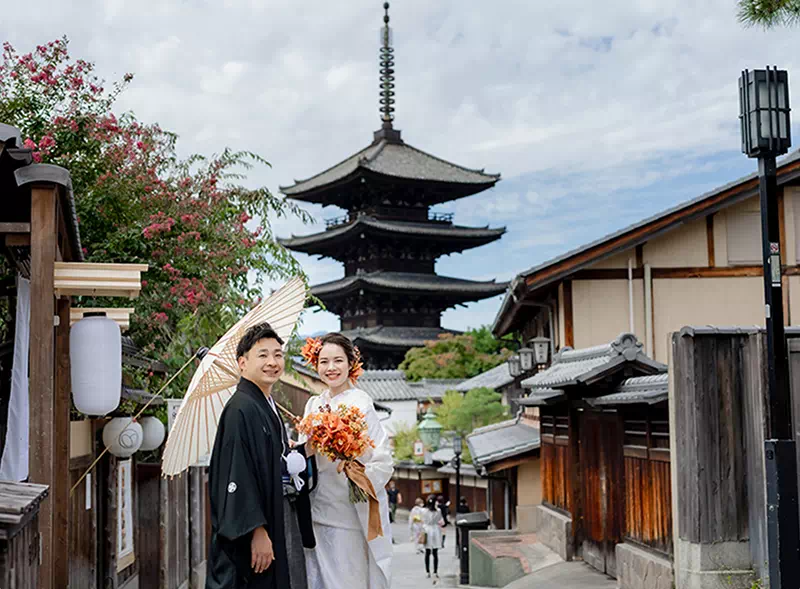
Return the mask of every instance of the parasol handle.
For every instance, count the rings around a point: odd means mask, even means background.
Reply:
[[[287,418],[291,420],[293,424],[296,424],[302,420],[290,411],[273,399],[277,408],[283,412]]]

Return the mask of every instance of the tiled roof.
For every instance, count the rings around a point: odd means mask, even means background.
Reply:
[[[540,447],[540,430],[525,423],[519,418],[476,429],[467,437],[467,441],[474,465],[482,466],[531,451]]]
[[[464,379],[437,379],[425,378],[419,381],[408,383],[412,390],[415,391],[416,397],[419,401],[426,401],[429,399],[436,401],[441,400],[447,391],[454,390]]]
[[[622,382],[614,393],[596,398],[590,401],[591,405],[606,406],[636,404],[655,404],[668,400],[668,373],[640,377],[630,378]]]
[[[401,401],[403,400],[416,401],[416,393],[410,388],[402,371],[398,370],[366,370],[358,380],[358,387],[368,393],[374,401]]]
[[[499,238],[506,232],[505,228],[471,227],[460,226],[431,222],[427,223],[383,220],[365,216],[344,225],[306,236],[293,236],[287,239],[277,240],[287,248],[299,251],[317,252],[319,247],[332,242],[341,241],[349,237],[358,237],[366,230],[378,235],[395,235],[405,237],[417,237],[423,239],[435,239],[452,242],[452,251],[458,251],[486,244]]]
[[[622,334],[612,343],[576,350],[566,347],[560,351],[549,368],[522,381],[522,386],[528,388],[559,388],[591,383],[597,378],[607,374],[628,363],[636,362],[649,372],[661,372],[666,370],[666,366],[647,357],[642,350],[642,345],[633,334]]]
[[[492,281],[476,281],[447,277],[434,274],[378,271],[372,273],[349,276],[338,280],[312,286],[312,294],[321,297],[333,294],[342,294],[363,287],[370,287],[378,289],[435,293],[439,294],[450,293],[472,297],[482,298],[494,296],[503,292],[508,284]]]
[[[463,477],[467,476],[476,477],[480,476],[480,475],[472,464],[466,463],[462,463],[460,467],[460,475]],[[455,467],[449,464],[448,464],[437,469],[437,472],[445,474],[456,474],[456,470]]]
[[[563,390],[544,388],[538,389],[532,389],[527,396],[516,400],[520,406],[538,406],[549,405],[565,399],[566,395]]]
[[[464,392],[477,388],[485,387],[496,390],[514,382],[514,377],[510,375],[509,363],[505,362],[497,366],[476,376],[466,380],[454,388],[459,391]]]
[[[323,188],[346,178],[359,169],[367,170],[378,174],[402,179],[440,182],[455,184],[472,184],[488,187],[499,181],[499,175],[485,173],[481,170],[473,170],[448,162],[417,149],[406,143],[381,139],[330,168],[305,180],[295,181],[295,185],[279,188],[283,193],[291,197],[298,197],[308,192]]]
[[[426,341],[436,340],[440,335],[453,332],[445,329],[433,327],[378,326],[367,328],[358,328],[341,332],[359,346],[359,342],[366,343],[376,346],[397,347],[403,348],[423,346]]]

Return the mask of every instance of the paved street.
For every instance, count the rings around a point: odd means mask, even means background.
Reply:
[[[406,520],[393,524],[393,536],[397,542],[394,546],[392,581],[391,589],[425,589],[433,586],[433,579],[426,579],[424,560],[424,555],[415,553],[415,546],[409,541],[408,526]],[[455,534],[454,528],[450,525],[447,529],[446,548],[439,552],[439,572],[441,580],[434,586],[451,589],[458,587],[457,578],[458,562],[455,555],[455,546],[454,542]]]

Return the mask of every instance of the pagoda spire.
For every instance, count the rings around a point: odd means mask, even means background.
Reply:
[[[382,124],[381,129],[375,133],[375,140],[384,139],[390,141],[401,142],[400,131],[393,128],[395,96],[394,86],[394,50],[392,46],[392,30],[389,24],[390,20],[389,13],[390,2],[385,2],[383,6],[385,11],[383,19],[384,25],[381,29],[380,66],[380,93],[379,108]]]

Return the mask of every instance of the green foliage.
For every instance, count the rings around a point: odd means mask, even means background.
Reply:
[[[741,23],[747,26],[760,26],[766,29],[778,26],[794,26],[800,24],[800,0],[738,0],[738,17]]]
[[[240,316],[260,300],[265,281],[303,275],[300,266],[273,236],[269,220],[292,215],[309,221],[307,213],[263,187],[245,188],[248,170],[269,164],[255,153],[228,149],[209,157],[196,154],[184,159],[178,155],[177,136],[153,124],[141,122],[131,113],[113,114],[114,103],[134,77],[128,73],[107,91],[89,62],[69,57],[66,37],[38,47],[33,52],[21,55],[6,42],[0,64],[0,121],[19,127],[26,146],[32,150],[34,160],[64,166],[71,174],[85,259],[90,262],[147,263],[150,269],[143,275],[141,296],[136,300],[129,333],[146,356],[159,360],[175,371],[199,347],[212,345]],[[125,378],[154,393],[161,386],[152,373],[129,374]],[[129,306],[129,300],[88,298],[76,302],[76,306]],[[183,395],[191,375],[190,369],[172,384],[167,395]]]
[[[442,404],[438,409],[437,420],[441,423],[445,430],[454,432],[462,436],[466,436],[476,428],[493,424],[508,418],[508,411],[501,401],[501,395],[486,387],[469,390],[465,395],[455,391],[450,391],[445,394]]]
[[[394,457],[396,461],[405,460],[412,460],[418,463],[422,463],[423,458],[414,456],[414,444],[419,438],[419,432],[416,424],[412,426],[406,426],[400,425],[395,428],[393,439],[394,447]]]
[[[417,381],[423,378],[470,378],[488,370],[507,360],[512,353],[503,342],[495,338],[486,326],[457,335],[443,334],[439,339],[426,342],[424,347],[410,349],[399,367],[410,381]]]

